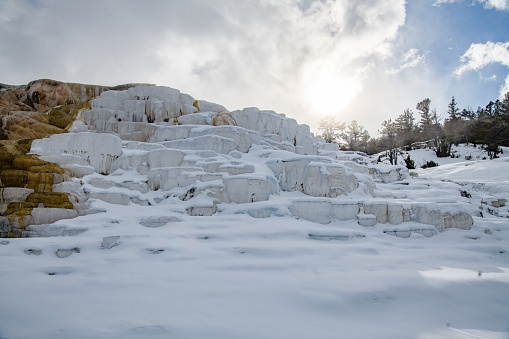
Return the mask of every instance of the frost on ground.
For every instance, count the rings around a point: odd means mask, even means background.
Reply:
[[[491,160],[457,158],[436,168],[413,170],[419,176],[409,176],[404,168],[372,163],[374,159],[355,153],[346,153],[313,137],[308,127],[274,112],[252,108],[230,112],[220,105],[198,100],[172,89],[143,86],[119,92],[106,92],[92,102],[92,109],[75,122],[75,132],[33,142],[32,151],[71,170],[77,178],[55,187],[85,201],[85,214],[73,219],[61,212],[57,222],[49,222],[52,210],[41,207],[34,212],[40,222],[26,226],[24,235],[32,238],[16,238],[0,241],[0,338],[444,338],[506,338],[509,334],[509,205],[509,163],[506,158]],[[417,158],[420,150],[410,156]]]

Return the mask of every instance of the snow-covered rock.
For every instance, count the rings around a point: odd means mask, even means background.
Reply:
[[[5,188],[0,188],[0,203],[22,202],[26,200],[26,199],[30,194],[35,193],[33,189],[18,187],[3,187]]]
[[[0,285],[5,316],[0,317],[1,337],[52,338],[77,333],[85,337],[131,338],[202,337],[338,337],[338,327],[344,337],[406,337],[418,334],[424,337],[503,337],[506,323],[509,238],[505,200],[509,199],[508,163],[505,159],[440,164],[439,168],[414,170],[420,175],[409,177],[405,168],[382,164],[360,152],[345,152],[312,136],[309,128],[279,114],[252,108],[239,111],[218,113],[204,125],[196,125],[205,112],[225,107],[199,101],[176,90],[147,86],[126,91],[115,91],[96,99],[77,130],[89,131],[59,138],[62,143],[35,140],[32,151],[48,161],[58,163],[80,178],[70,178],[65,170],[42,174],[34,156],[24,159],[25,172],[1,167],[0,180],[17,184],[0,190],[0,237],[55,237],[53,238],[0,240]],[[51,199],[64,201],[66,208],[54,208]],[[403,320],[397,329],[386,325],[395,319]],[[52,312],[40,312],[41,306],[52,306]],[[419,299],[421,312],[411,313]],[[259,323],[267,324],[267,330],[260,330]],[[26,319],[38,319],[25,327]],[[146,316],[138,317],[140,307]],[[33,188],[43,186],[44,193]],[[481,307],[471,308],[472,301]]]
[[[85,160],[99,173],[109,174],[113,161],[121,155],[122,151],[122,143],[121,139],[114,135],[91,133],[85,132],[83,133],[72,133],[52,135],[48,138],[34,140],[31,149],[31,153],[39,155],[54,155],[59,156],[63,154],[68,154],[80,157]],[[59,163],[59,159],[55,162]]]
[[[125,206],[130,205],[131,202],[129,196],[125,194],[120,193],[100,192],[94,192],[89,194],[88,193],[88,198],[91,199],[98,199],[106,202],[112,204],[124,205]]]
[[[165,147],[178,149],[181,150],[211,150],[217,153],[227,154],[237,149],[237,144],[233,139],[225,137],[214,135],[205,135],[199,137],[182,139],[167,141],[163,143]]]
[[[333,164],[329,159],[306,156],[302,156],[286,160],[276,160],[266,163],[274,172],[279,181],[282,190],[287,191],[300,191],[306,194],[317,197],[336,197],[340,195],[345,195],[357,189],[359,185],[356,177],[346,168],[339,164]]]
[[[342,221],[355,219],[359,213],[360,209],[360,204],[355,201],[338,201],[334,199],[313,198],[311,199],[299,199],[294,201],[290,207],[291,214],[299,218],[302,218],[307,220],[324,224],[330,223],[335,220],[339,220]]]
[[[389,189],[389,185],[411,180],[405,167],[376,163],[364,154],[356,152],[341,152],[336,144],[328,144],[313,136],[308,125],[299,125],[295,120],[275,112],[250,108],[229,112],[224,106],[194,98],[175,89],[155,86],[136,86],[124,91],[107,91],[91,102],[91,110],[83,114],[83,125],[93,132],[69,133],[34,141],[31,151],[48,161],[55,162],[68,169],[77,177],[83,178],[80,187],[76,183],[55,187],[59,191],[68,192],[73,196],[75,209],[84,214],[83,202],[88,198],[122,206],[132,205],[152,206],[164,203],[168,199],[176,199],[183,204],[169,204],[173,213],[185,213],[191,216],[209,216],[223,211],[225,204],[254,204],[271,201],[275,196],[284,197],[283,209],[247,208],[238,211],[258,218],[279,215],[289,215],[322,224],[344,221],[354,221],[363,226],[373,226],[377,224],[402,225],[400,229],[387,230],[387,234],[406,235],[405,224],[411,222],[430,225],[441,231],[450,227],[468,229],[473,225],[473,218],[462,209],[436,204],[436,199],[428,199],[423,193],[413,201],[407,196],[416,194],[417,189],[426,190],[425,186],[415,184]],[[9,199],[24,199],[19,189],[19,198],[10,193]],[[159,224],[145,218],[147,224]]]
[[[62,219],[67,219],[74,218],[78,216],[78,212],[74,209],[52,208],[34,208],[31,213],[32,217],[30,221],[31,225],[35,225],[50,224]]]
[[[214,103],[203,100],[196,100],[194,104],[196,108],[197,107],[199,112],[215,112],[217,113],[226,112],[227,110],[224,106]]]
[[[251,203],[261,201],[265,201],[269,199],[270,195],[277,194],[279,190],[278,184],[274,177],[268,176],[262,178],[243,176],[226,177],[223,181],[224,189],[217,193],[212,195],[213,196],[222,202],[229,203]]]
[[[360,214],[358,215],[357,216],[357,221],[359,225],[366,227],[371,227],[376,225],[377,223],[377,219],[376,215],[372,214]]]

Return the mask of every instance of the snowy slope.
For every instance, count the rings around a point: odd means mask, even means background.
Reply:
[[[206,125],[181,128],[162,126],[150,141],[122,141],[107,154],[118,152],[118,161],[91,153],[69,165],[83,176],[70,184],[88,198],[87,215],[32,227],[37,234],[73,234],[68,236],[9,239],[0,239],[0,338],[374,338],[506,338],[509,334],[509,231],[508,206],[493,207],[491,200],[509,198],[509,164],[507,159],[446,163],[436,168],[415,170],[419,177],[401,177],[393,166],[372,164],[372,159],[319,146],[291,121],[282,120],[288,125],[284,133],[274,134],[271,125],[277,115],[265,111],[263,124],[253,123],[252,128],[267,131],[256,136],[238,127],[220,127],[226,134]],[[56,161],[69,163],[69,155],[61,157],[60,143],[45,141],[35,145],[32,150]],[[455,215],[473,220],[473,225],[463,229],[434,227]],[[123,129],[137,128],[136,137],[141,137],[153,127],[147,124]],[[176,140],[187,148],[169,151],[167,145],[175,146]],[[246,187],[252,188],[251,202],[245,203]],[[188,133],[186,139],[175,139],[175,133]],[[315,175],[298,177],[299,171],[308,171]],[[205,116],[197,116],[193,123],[201,119],[208,124]],[[86,133],[68,138],[88,138]],[[302,179],[302,188],[291,184]],[[470,193],[470,198],[461,196],[461,190]],[[369,221],[376,225],[368,227],[360,225]],[[104,135],[105,140],[121,133]],[[244,149],[246,139],[253,143]],[[140,111],[131,111],[130,119]],[[114,101],[118,111],[121,101]],[[95,126],[107,125],[97,120]],[[315,150],[317,155],[303,154]],[[93,151],[89,148],[76,153]]]
[[[398,158],[398,164],[405,165],[404,159],[409,155],[414,162],[416,168],[422,168],[420,167],[429,161],[434,161],[440,165],[444,165],[460,163],[470,163],[489,160],[487,153],[481,145],[465,144],[460,144],[457,146],[453,145],[451,149],[452,157],[437,157],[435,152],[431,149],[427,148],[421,149],[416,149],[404,152]],[[500,159],[509,158],[509,147],[505,147],[501,146],[502,152],[498,155]]]
[[[159,228],[142,228],[138,223],[139,210],[132,208],[130,212],[102,204],[109,212],[83,218],[79,225],[91,227],[91,231],[76,237],[27,239],[9,239],[10,243],[0,248],[3,259],[0,278],[2,289],[2,336],[6,338],[197,338],[273,338],[290,337],[305,338],[370,337],[397,338],[476,337],[503,338],[507,333],[507,311],[509,275],[508,266],[507,221],[497,218],[476,221],[480,227],[470,231],[453,230],[428,238],[415,233],[408,240],[381,233],[383,226],[367,229],[350,222],[319,225],[286,217],[254,219],[245,215],[223,215],[202,220],[190,217]],[[110,249],[100,248],[104,236],[119,236],[116,246]],[[77,248],[81,251],[64,258],[56,257],[56,250]],[[42,250],[41,256],[23,254],[31,250]],[[488,235],[480,229],[488,225],[494,234]]]

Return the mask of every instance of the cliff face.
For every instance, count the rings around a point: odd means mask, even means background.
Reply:
[[[55,134],[65,133],[80,112],[90,109],[90,100],[111,89],[126,89],[135,85],[126,85],[111,87],[61,82],[48,79],[41,79],[19,86],[0,84],[0,237],[19,237],[26,231],[26,227],[35,221],[37,214],[76,216],[82,208],[83,199],[72,192],[54,192],[53,187],[69,179],[71,172],[56,164],[44,161],[33,155],[26,155],[29,151],[33,140],[42,138]]]
[[[46,136],[65,132],[69,124],[73,121],[80,110],[90,109],[90,100],[105,91],[113,89],[117,90],[131,87],[135,84],[110,87],[62,82],[46,79],[31,81],[28,85],[17,86],[0,84],[0,151],[11,153],[15,152],[22,153],[27,152],[26,148],[16,149],[19,144],[19,140],[41,138]]]
[[[356,220],[361,226],[373,226],[378,223],[397,225],[408,221],[426,225],[414,229],[429,236],[450,227],[469,229],[473,218],[465,211],[471,207],[451,202],[438,204],[425,193],[411,200],[398,198],[392,192],[382,192],[376,183],[386,184],[405,179],[408,171],[402,167],[377,165],[366,155],[340,152],[337,144],[328,144],[311,133],[309,127],[276,112],[249,108],[230,112],[224,106],[195,98],[174,88],[148,85],[126,85],[109,87],[65,83],[49,80],[38,80],[23,86],[0,85],[1,113],[0,172],[0,237],[21,237],[76,234],[87,229],[68,229],[55,221],[107,211],[93,204],[139,205],[148,216],[163,205],[166,213],[175,213],[184,216],[210,216],[224,211],[224,206],[240,206],[237,211],[254,217],[289,216],[324,224],[339,220]],[[277,197],[281,203],[276,207],[270,206],[269,200]]]

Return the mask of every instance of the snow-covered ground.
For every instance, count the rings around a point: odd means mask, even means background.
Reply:
[[[468,162],[472,163],[490,159],[487,153],[481,145],[465,144],[460,144],[457,146],[452,145],[451,152],[454,157],[437,157],[435,152],[431,149],[427,148],[419,149],[415,149],[404,153],[398,157],[398,163],[404,165],[405,165],[404,160],[409,153],[411,159],[415,161],[415,167],[419,168],[427,162],[432,160],[440,165],[457,164],[455,163]],[[501,147],[502,153],[498,154],[499,158],[509,158],[509,147]]]
[[[23,234],[48,237],[0,239],[0,339],[83,338],[505,338],[509,337],[509,205],[509,148],[500,159],[483,160],[482,150],[460,146],[457,158],[437,159],[432,151],[418,150],[410,152],[417,166],[433,159],[440,167],[412,170],[409,177],[405,169],[375,163],[375,158],[338,150],[337,145],[325,144],[312,136],[308,127],[274,112],[249,108],[229,113],[223,106],[197,100],[172,88],[141,86],[124,91],[107,91],[92,102],[92,110],[79,115],[72,132],[33,142],[31,152],[70,169],[77,178],[53,186],[53,192],[69,192],[74,210],[38,207],[31,211],[32,223]],[[24,191],[14,188],[9,193],[20,199]],[[71,213],[80,217],[51,222]]]
[[[507,338],[509,334],[509,219],[489,214],[485,205],[483,217],[475,217],[472,230],[449,229],[428,238],[416,231],[408,238],[395,237],[383,231],[422,229],[422,224],[406,222],[396,227],[378,223],[375,227],[361,227],[354,221],[336,221],[323,225],[284,215],[260,219],[238,212],[238,205],[224,204],[219,206],[222,212],[210,217],[195,217],[169,212],[169,205],[181,203],[178,199],[168,199],[158,206],[112,205],[97,199],[91,207],[107,211],[56,223],[89,230],[76,236],[17,239],[3,239],[0,249],[0,338],[360,338]],[[444,199],[463,199],[458,192],[465,189],[476,200],[497,196],[509,198],[509,157],[494,160],[453,162],[435,168],[415,170],[420,176],[391,184],[377,184],[379,191],[387,194]],[[291,192],[271,197],[267,204],[276,207],[302,193]],[[168,217],[160,223],[139,224],[148,217]],[[499,214],[507,213],[507,207],[502,207]]]

